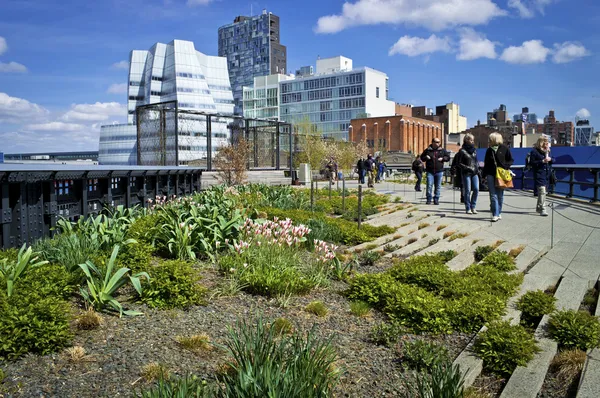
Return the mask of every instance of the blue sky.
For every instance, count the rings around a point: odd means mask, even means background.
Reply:
[[[255,2],[231,0],[114,0],[91,1],[71,0],[0,0],[0,152],[23,152],[98,149],[99,125],[126,121],[126,62],[130,49],[149,49],[157,41],[168,42],[174,39],[191,40],[200,52],[217,55],[217,27],[231,22],[236,15],[256,14],[265,8],[281,17],[281,42],[288,47],[288,70],[293,71],[303,65],[314,65],[316,58],[341,55],[353,58],[355,66],[367,66],[387,72],[390,79],[390,97],[397,102],[433,107],[452,101],[459,103],[470,127],[500,104],[506,104],[511,114],[519,112],[526,105],[541,118],[552,108],[560,120],[574,120],[576,114],[585,115],[600,129],[600,85],[597,80],[600,61],[600,0],[355,0],[347,1],[287,0]]]

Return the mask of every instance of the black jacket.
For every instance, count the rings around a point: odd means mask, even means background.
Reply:
[[[512,155],[508,146],[501,144],[495,152],[492,148],[488,148],[485,155],[483,171],[483,177],[489,175],[496,176],[496,165],[504,169],[509,169],[513,165],[514,161]]]
[[[416,159],[412,164],[412,170],[415,172],[420,172],[422,173],[424,169],[423,163],[418,159]]]
[[[448,162],[450,159],[449,153],[445,149],[440,147],[434,150],[430,145],[429,147],[425,149],[421,156],[421,160],[425,163],[425,170],[429,173],[433,173],[442,172],[444,169],[444,162]],[[442,157],[442,161],[437,160]]]
[[[467,175],[472,176],[478,174],[479,168],[477,157],[477,151],[475,150],[472,155],[467,152],[463,147],[455,156],[453,163],[453,165],[456,169],[457,174],[463,175]]]
[[[548,163],[543,162],[546,156],[546,154],[540,150],[535,147],[530,153],[530,164],[534,174],[535,186],[548,186],[551,169],[551,165],[555,159],[551,157],[551,161]]]
[[[357,168],[360,172],[361,171],[365,169],[365,160],[361,159],[359,159],[357,163]]]

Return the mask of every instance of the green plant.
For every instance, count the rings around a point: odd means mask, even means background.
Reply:
[[[188,337],[184,336],[180,336],[176,337],[176,340],[179,345],[184,348],[195,353],[201,353],[212,350],[212,345],[211,345],[209,336],[206,334],[202,334],[198,335],[193,335]]]
[[[458,233],[453,235],[449,238],[449,240],[450,242],[458,239],[462,239],[468,236],[470,234],[466,233]]]
[[[118,311],[120,316],[124,315],[139,315],[142,313],[131,310],[124,310],[122,305],[113,297],[117,290],[129,281],[140,296],[142,292],[140,277],[144,277],[150,279],[146,272],[142,272],[132,275],[127,275],[130,271],[129,268],[121,268],[113,274],[113,270],[119,250],[119,245],[116,245],[113,249],[111,256],[105,268],[97,268],[89,259],[85,264],[79,264],[86,277],[87,289],[80,288],[80,292],[85,301],[95,309],[99,311],[109,308]]]
[[[419,339],[411,342],[410,341],[403,344],[399,350],[400,352],[402,362],[412,369],[421,370],[427,370],[431,369],[440,362],[450,361],[450,356],[448,350],[444,347],[437,344],[424,341]]]
[[[78,329],[85,330],[90,330],[95,329],[102,325],[104,321],[100,315],[92,309],[88,309],[76,318],[75,324]]]
[[[11,297],[7,296],[5,291],[0,290],[0,342],[0,359],[14,360],[27,353],[43,355],[49,354],[69,345],[72,338],[72,333],[70,329],[70,315],[68,303],[55,296],[44,296],[34,291],[21,290],[15,292]]]
[[[320,301],[313,301],[306,306],[305,309],[308,312],[316,315],[320,317],[323,317],[327,315],[328,311],[328,310],[324,303]]]
[[[150,388],[146,390],[141,391],[138,396],[142,398],[206,398],[213,397],[214,395],[207,383],[196,376],[188,375],[182,378],[178,377],[159,377],[156,386]]]
[[[15,281],[26,274],[30,269],[49,263],[46,261],[37,261],[38,257],[31,247],[25,249],[26,245],[24,244],[19,251],[17,257],[16,262],[10,261],[5,257],[0,263],[0,279],[5,279],[7,296],[11,297],[13,293]]]
[[[486,246],[479,246],[475,249],[474,254],[474,258],[475,262],[479,262],[481,261],[489,254],[494,250],[494,247],[489,245],[484,245]]]
[[[377,324],[371,329],[370,336],[372,342],[378,345],[382,345],[388,347],[392,347],[400,338],[406,331],[405,327],[396,322],[392,320],[392,321],[388,323],[384,322]]]
[[[229,337],[224,345],[231,358],[226,365],[230,370],[218,376],[224,387],[218,396],[229,397],[274,397],[311,398],[331,396],[339,377],[339,371],[335,366],[337,356],[331,345],[331,339],[321,341],[316,338],[313,329],[306,334],[294,333],[288,336],[284,335],[276,338],[276,330],[259,318],[254,326],[250,321],[238,321],[235,328],[228,327]]]
[[[559,311],[551,315],[548,324],[548,331],[551,337],[558,342],[559,346],[566,348],[577,348],[583,350],[587,350],[598,346],[600,339],[600,322],[597,317],[593,316],[586,312],[571,310]]]
[[[187,308],[193,305],[197,305],[204,304],[206,292],[206,290],[199,282],[201,278],[196,270],[192,269],[192,264],[178,260],[165,260],[150,269],[150,279],[141,293],[141,301],[154,308],[164,309],[181,308]]]
[[[118,266],[130,268],[134,272],[146,271],[149,269],[151,260],[155,249],[152,245],[142,240],[138,242],[129,244],[122,247],[117,257]]]
[[[437,244],[440,240],[440,238],[434,238],[429,241],[429,246],[431,246]]]
[[[521,321],[526,326],[532,326],[544,315],[552,313],[555,309],[556,298],[548,294],[541,290],[537,290],[535,291],[527,291],[517,302],[517,309],[522,311]]]
[[[371,306],[367,303],[363,301],[354,301],[350,303],[350,310],[353,315],[360,317],[364,317],[368,315],[371,311]]]
[[[430,226],[430,224],[426,223],[420,223],[418,226],[418,230],[420,230],[426,228]]]
[[[521,325],[511,325],[509,321],[501,321],[490,324],[487,330],[483,332],[478,336],[474,345],[474,351],[480,356],[484,363],[484,367],[489,370],[500,375],[510,375],[517,366],[525,366],[539,349],[533,336]]]
[[[444,361],[434,365],[429,372],[420,372],[416,373],[414,383],[404,381],[408,391],[408,397],[415,398],[462,398],[464,395],[464,377],[461,372],[459,365],[453,365],[451,361]]]
[[[388,244],[383,247],[383,251],[386,252],[390,253],[395,251],[401,248],[401,246],[399,245],[394,245]]]
[[[368,250],[361,253],[358,258],[359,264],[362,266],[370,266],[374,265],[376,261],[378,261],[381,257],[381,253],[376,251],[375,251]]]
[[[586,352],[578,349],[571,349],[559,352],[552,360],[551,367],[556,374],[558,378],[569,383],[579,375],[583,369],[587,356]]]
[[[396,197],[393,202],[396,203],[400,203],[402,202],[402,198],[400,197]]]
[[[508,255],[508,253],[503,251],[493,251],[485,257],[482,261],[482,265],[496,268],[500,271],[507,272],[512,271],[517,269],[514,258]]]
[[[585,306],[591,307],[595,305],[597,303],[598,299],[599,290],[595,288],[590,288],[586,293],[582,302]]]
[[[275,335],[279,336],[280,335],[287,335],[291,334],[293,330],[293,326],[292,324],[288,319],[280,317],[281,318],[278,318],[273,322],[272,327],[274,330]]]
[[[51,239],[44,239],[37,242],[34,246],[35,251],[39,252],[42,258],[53,264],[58,264],[62,266],[69,272],[79,271],[79,264],[86,262],[87,260],[91,260],[99,254],[101,250],[101,245],[99,241],[93,240],[91,236],[85,235],[81,233],[72,233],[68,234],[59,234]]]

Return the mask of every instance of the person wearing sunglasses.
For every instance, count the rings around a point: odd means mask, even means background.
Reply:
[[[441,142],[439,138],[434,138],[430,146],[424,150],[421,156],[421,160],[425,163],[426,179],[427,185],[426,189],[427,195],[427,200],[426,204],[432,204],[432,198],[435,205],[439,205],[439,200],[444,169],[444,163],[450,160],[449,152],[440,146]]]

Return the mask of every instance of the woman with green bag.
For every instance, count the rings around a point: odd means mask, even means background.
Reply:
[[[490,198],[490,204],[492,216],[491,221],[496,222],[502,219],[502,209],[504,193],[504,189],[513,187],[510,169],[514,161],[512,155],[508,146],[504,145],[502,135],[498,133],[492,133],[489,137],[489,147],[485,155],[483,173],[483,177],[487,179]]]

